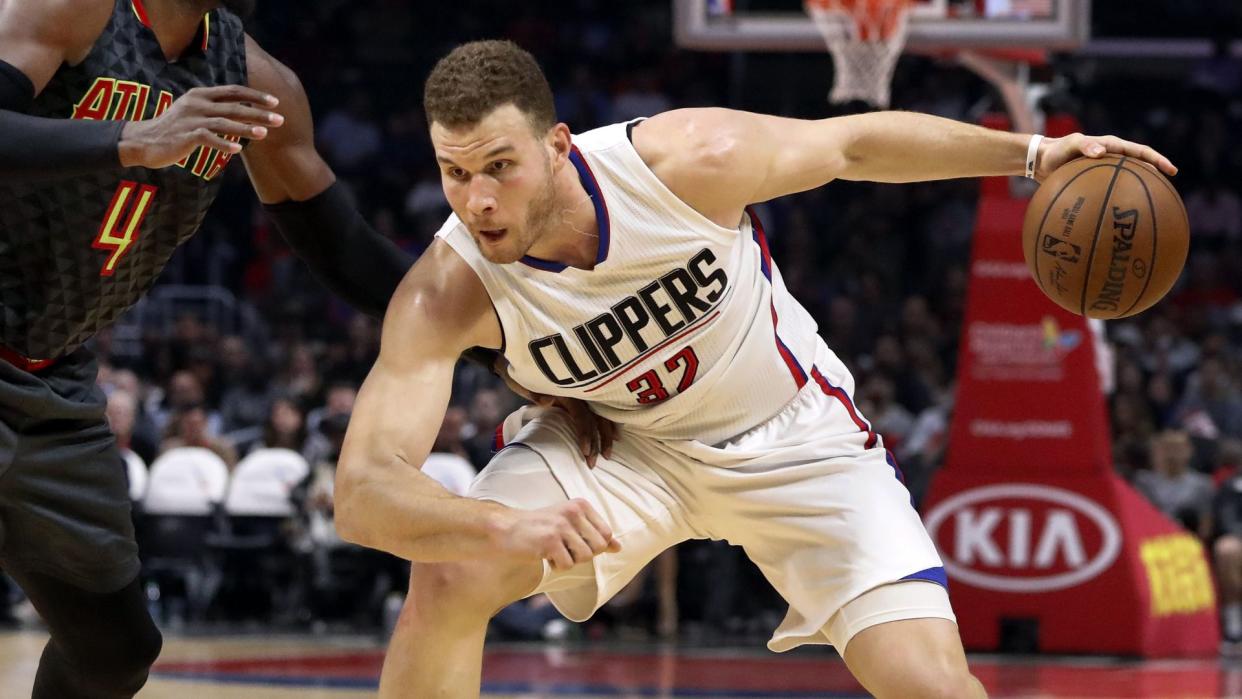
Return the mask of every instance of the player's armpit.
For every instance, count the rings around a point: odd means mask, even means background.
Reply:
[[[478,557],[496,548],[496,505],[453,496],[419,471],[433,445],[451,393],[453,369],[460,354],[471,346],[499,347],[500,330],[482,283],[465,262],[442,241],[436,241],[403,281],[385,319],[380,356],[361,389],[344,442],[336,479],[336,520],[339,533],[348,540],[413,560],[428,561]]]

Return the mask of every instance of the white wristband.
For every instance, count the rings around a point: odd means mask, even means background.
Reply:
[[[1034,179],[1039,146],[1044,137],[1039,134],[1033,134],[1029,142],[1026,156],[1025,167],[1025,177]]]

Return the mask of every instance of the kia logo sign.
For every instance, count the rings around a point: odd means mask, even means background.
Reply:
[[[941,552],[947,572],[953,578],[976,587],[1005,592],[1045,592],[1072,587],[1092,579],[1113,565],[1122,545],[1120,527],[1109,512],[1090,499],[1068,490],[1035,484],[1006,484],[975,488],[957,494],[936,505],[926,516],[925,527]]]

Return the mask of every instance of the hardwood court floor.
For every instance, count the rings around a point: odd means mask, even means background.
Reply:
[[[489,647],[484,676],[487,699],[585,699],[597,697],[709,697],[733,699],[794,699],[865,696],[831,652],[805,652],[778,656],[759,649],[734,650],[523,646]],[[168,634],[161,659],[141,699],[341,699],[374,696],[383,649],[372,639],[306,636],[254,637],[190,637]],[[1125,699],[1136,698],[1199,699],[1242,696],[1242,664],[1211,659],[1133,662],[1094,658],[1005,657],[981,656],[972,658],[972,667],[994,698]],[[0,698],[27,698],[45,636],[36,632],[0,633]]]

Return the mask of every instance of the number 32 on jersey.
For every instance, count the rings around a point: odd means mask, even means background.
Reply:
[[[106,212],[97,236],[92,244],[92,248],[113,251],[100,271],[100,276],[109,277],[113,275],[119,261],[130,249],[136,241],[142,222],[150,211],[158,188],[150,185],[143,185],[132,181],[122,180]]]
[[[628,382],[625,387],[637,395],[638,403],[645,405],[661,402],[671,397],[656,369],[652,369]],[[680,368],[682,372],[677,382],[676,393],[680,393],[687,389],[695,380],[699,364],[699,360],[692,346],[687,346],[664,362],[664,369],[671,374],[675,374]]]

